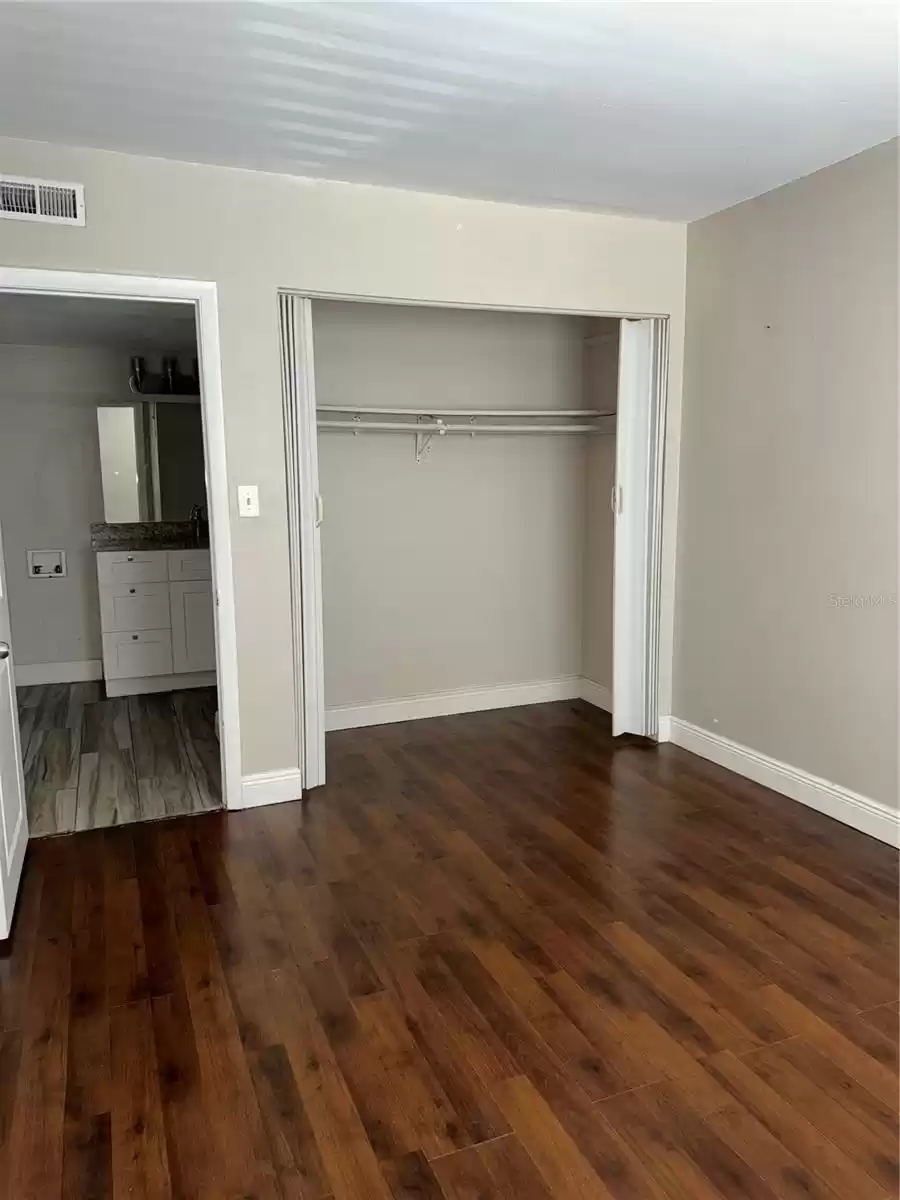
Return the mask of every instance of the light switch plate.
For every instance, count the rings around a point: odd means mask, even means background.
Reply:
[[[238,499],[239,515],[243,517],[257,517],[259,512],[258,489],[256,485],[238,485]]]

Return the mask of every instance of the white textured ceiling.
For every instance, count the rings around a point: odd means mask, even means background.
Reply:
[[[265,3],[63,2],[0,3],[0,134],[326,178],[541,204],[617,210],[689,220],[770,189],[898,134],[897,8],[893,4],[743,3],[391,2]]]
[[[0,293],[0,344],[36,346],[79,346],[120,350],[125,353],[160,352],[196,352],[196,343],[193,305],[187,304],[136,300]]]

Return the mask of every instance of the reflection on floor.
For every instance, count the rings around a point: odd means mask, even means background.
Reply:
[[[212,688],[105,699],[101,681],[33,686],[18,688],[21,740],[24,763],[30,837],[37,837],[205,811],[221,807],[220,757],[215,721],[216,689]]]

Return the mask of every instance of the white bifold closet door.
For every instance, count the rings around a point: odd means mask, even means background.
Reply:
[[[294,632],[294,677],[300,729],[300,753],[304,789],[325,784],[324,642],[322,596],[321,542],[322,501],[319,491],[312,314],[310,299],[295,295],[279,294],[279,306],[282,358],[284,423],[286,440],[286,470],[293,612],[300,614],[300,629]]]
[[[613,735],[631,733],[654,738],[658,736],[658,680],[664,426],[667,349],[667,323],[664,319],[623,320],[620,328],[618,398],[616,438],[616,483],[611,502],[615,515],[613,679]]]

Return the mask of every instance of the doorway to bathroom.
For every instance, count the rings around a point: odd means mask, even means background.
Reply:
[[[235,671],[229,672],[233,638],[227,517],[215,481],[225,482],[214,287],[202,284],[175,284],[170,296],[141,293],[168,290],[164,281],[134,281],[135,294],[114,294],[109,277],[80,276],[81,294],[63,273],[0,272],[0,640],[4,723],[0,799],[5,854],[4,925],[11,909],[25,840],[218,809],[225,804],[236,761],[223,754],[228,711],[236,709]],[[37,276],[34,288],[7,286],[6,275]],[[207,339],[198,294],[211,287],[212,313],[206,312]],[[221,578],[227,563],[227,629],[223,626]],[[215,354],[211,389],[208,359]]]

